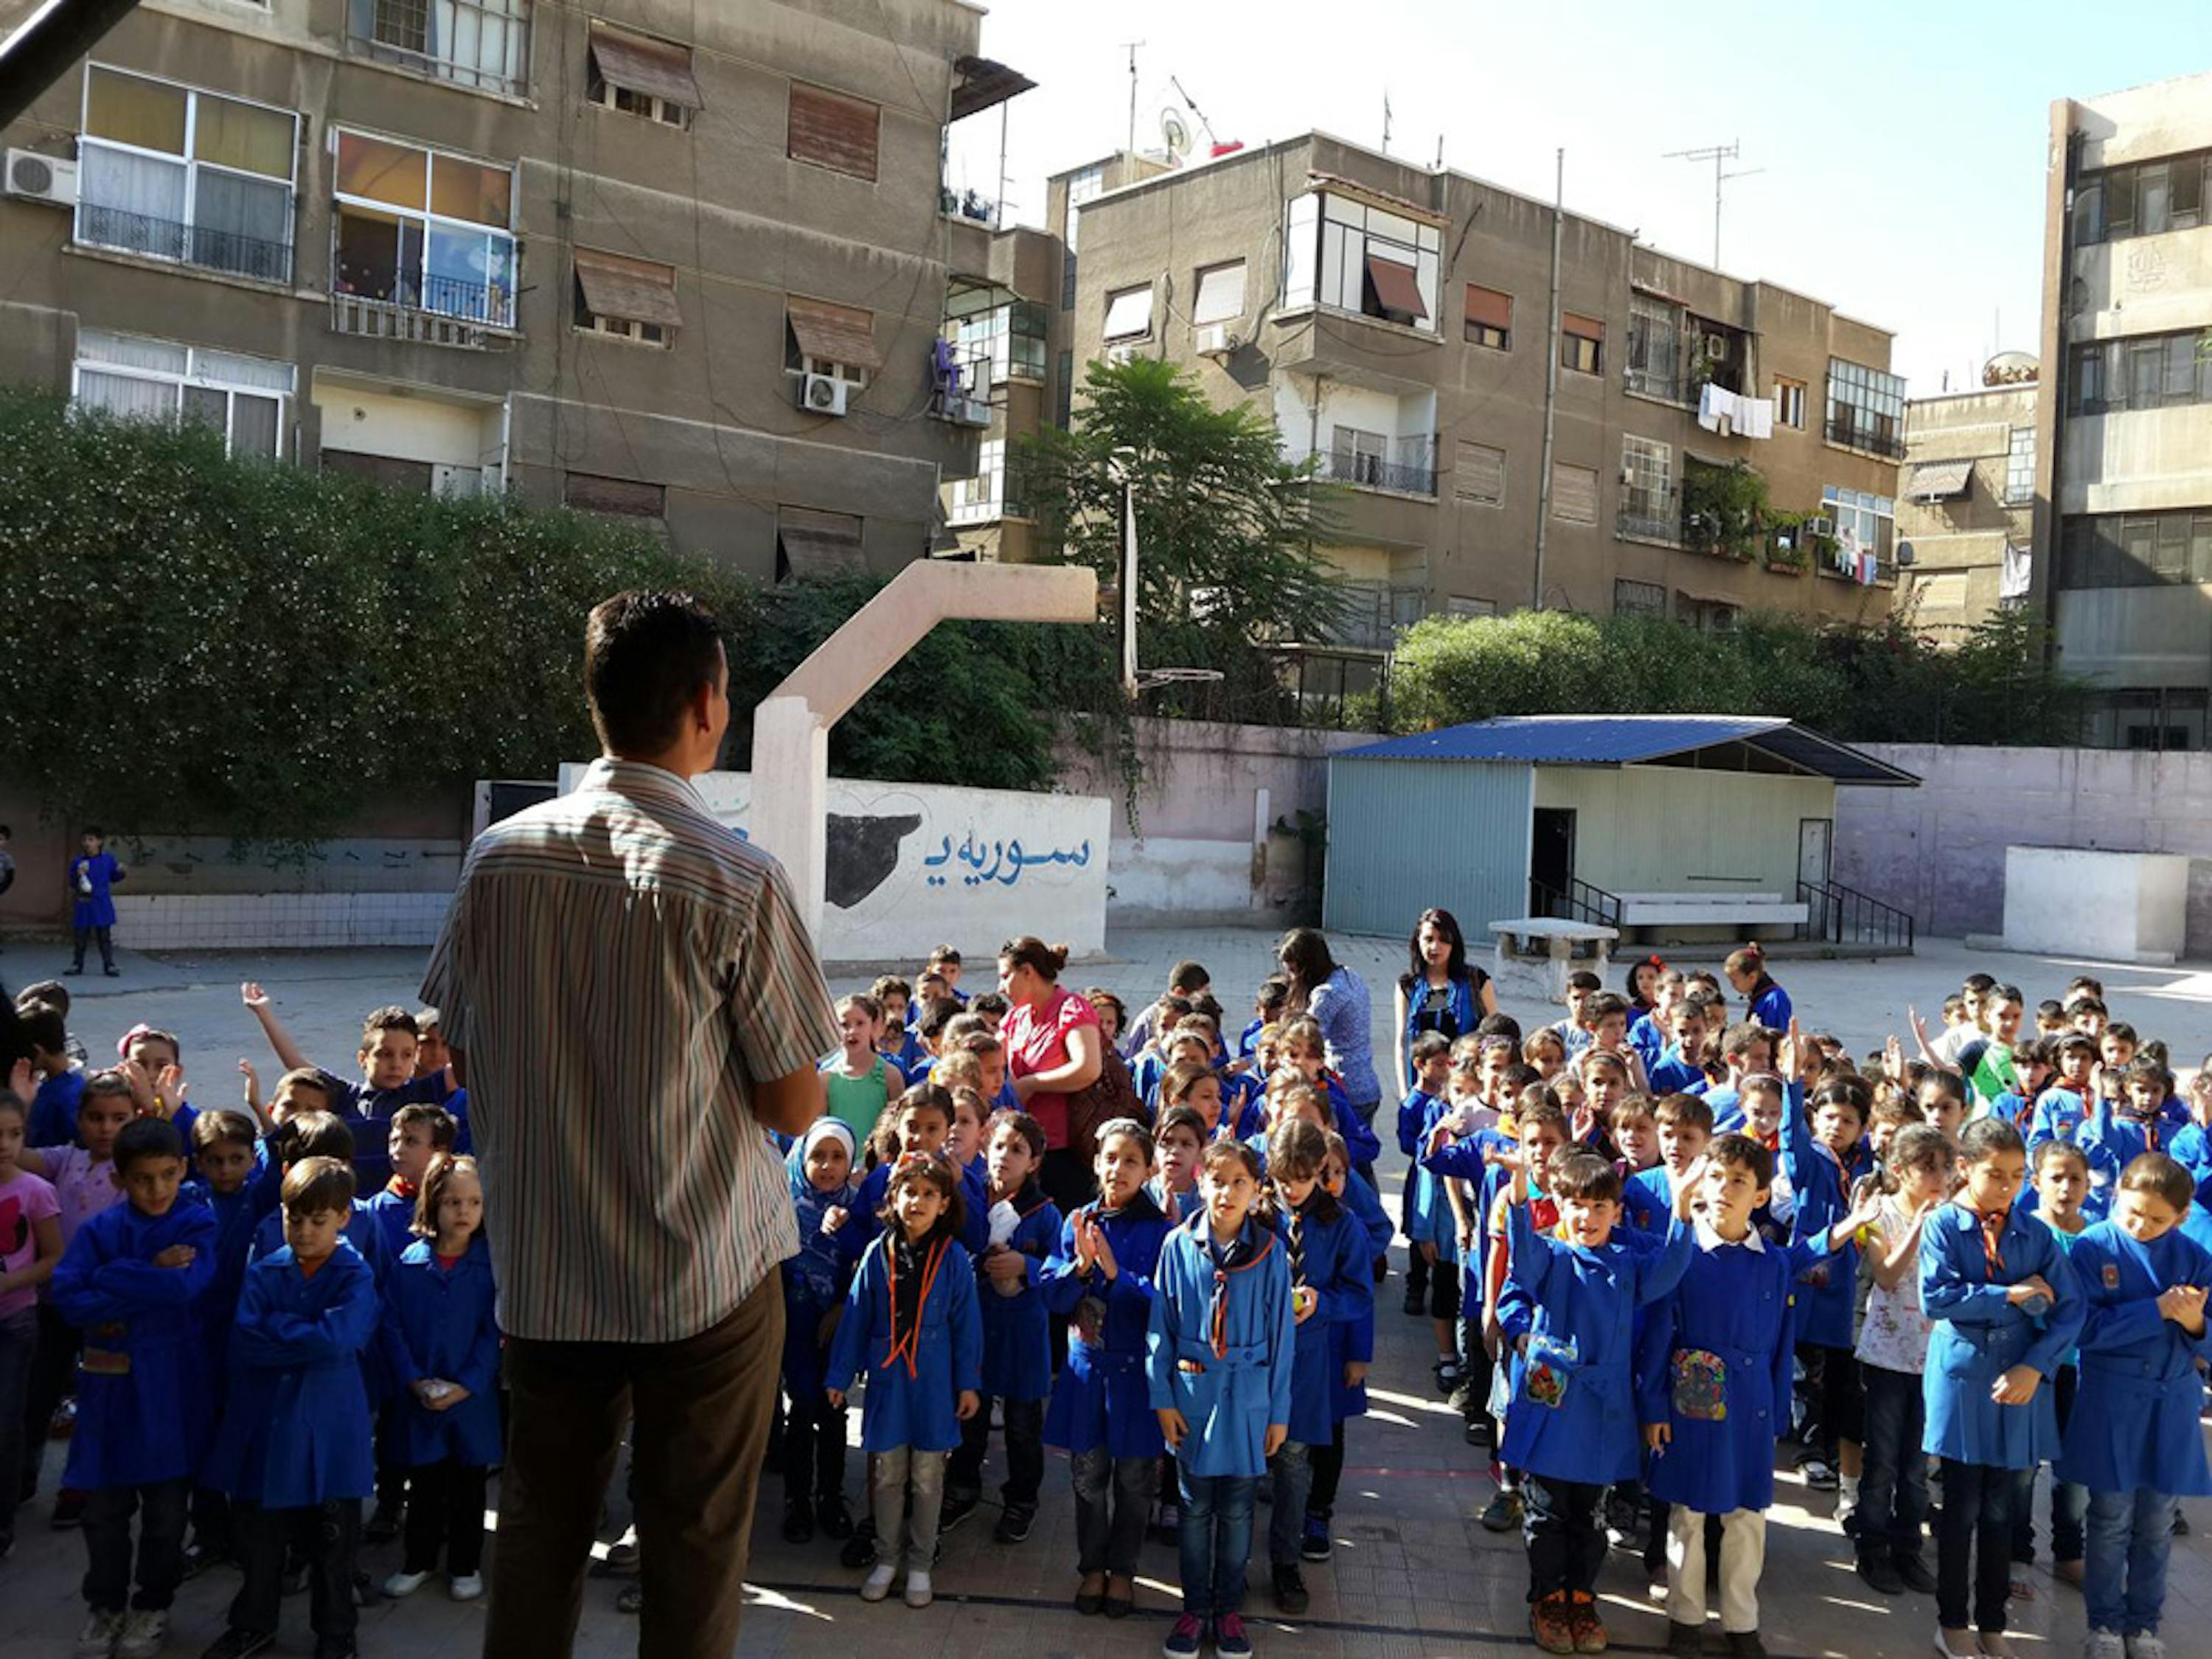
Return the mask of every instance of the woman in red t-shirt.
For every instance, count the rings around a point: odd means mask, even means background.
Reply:
[[[999,1031],[1013,1088],[1025,1111],[1036,1119],[1045,1132],[1048,1148],[1038,1176],[1041,1187],[1066,1213],[1094,1196],[1095,1176],[1078,1151],[1069,1146],[1066,1096],[1097,1081],[1103,1062],[1103,1036],[1097,1010],[1086,998],[1060,988],[1057,981],[1069,953],[1066,945],[1048,946],[1035,937],[1024,936],[1007,942],[998,955],[1000,988],[1012,1006]]]

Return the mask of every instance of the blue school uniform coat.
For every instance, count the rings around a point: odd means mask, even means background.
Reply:
[[[2178,1228],[2144,1245],[2107,1221],[2076,1237],[2069,1260],[2087,1310],[2079,1340],[2079,1387],[2053,1476],[2106,1493],[2148,1490],[2182,1496],[2212,1495],[2212,1469],[2208,1467],[2199,1416],[2206,1394],[2197,1364],[2212,1358],[2212,1323],[2194,1337],[2160,1315],[2155,1297],[2176,1285],[2212,1289],[2212,1255]]]
[[[1032,1184],[1014,1200],[1021,1218],[1006,1247],[1027,1259],[1027,1276],[1013,1296],[1002,1294],[977,1262],[977,1295],[982,1322],[983,1352],[981,1392],[987,1396],[1020,1401],[1043,1401],[1052,1391],[1050,1314],[1039,1287],[1042,1271],[1058,1243],[1063,1224],[1059,1208]]]
[[[1645,1065],[1650,1095],[1655,1098],[1669,1094],[1699,1090],[1707,1081],[1702,1069],[1681,1057],[1678,1046],[1670,1045],[1654,1060]]]
[[[452,1460],[465,1468],[481,1468],[501,1461],[501,1431],[496,1391],[501,1339],[495,1318],[495,1293],[488,1244],[479,1233],[449,1271],[438,1261],[433,1240],[417,1239],[403,1253],[390,1276],[384,1303],[398,1402],[393,1447],[402,1465],[416,1468]],[[469,1398],[441,1412],[429,1408],[413,1393],[413,1384],[429,1376],[444,1379],[468,1389]]]
[[[1672,1440],[1650,1458],[1644,1484],[1654,1498],[1708,1515],[1768,1508],[1772,1502],[1774,1443],[1788,1425],[1793,1360],[1792,1263],[1786,1251],[1765,1244],[1755,1229],[1743,1243],[1729,1243],[1701,1224],[1695,1231],[1696,1252],[1674,1292],[1646,1309],[1638,1342],[1638,1400],[1641,1423],[1670,1425]]]
[[[786,1322],[781,1370],[786,1391],[795,1402],[810,1401],[823,1392],[830,1343],[817,1339],[822,1319],[831,1309],[843,1306],[858,1261],[844,1242],[860,1235],[850,1221],[834,1234],[821,1231],[823,1217],[831,1207],[846,1209],[849,1217],[858,1203],[858,1188],[849,1182],[827,1193],[816,1189],[793,1162],[787,1162],[799,1243],[798,1251],[781,1263]]]
[[[1677,1223],[1670,1226],[1663,1244],[1618,1229],[1604,1246],[1594,1249],[1567,1244],[1534,1229],[1526,1203],[1509,1206],[1510,1267],[1497,1312],[1507,1334],[1572,1345],[1574,1354],[1558,1405],[1546,1405],[1533,1396],[1525,1369],[1518,1364],[1500,1459],[1505,1465],[1558,1480],[1603,1485],[1637,1477],[1641,1445],[1634,1389],[1634,1322],[1638,1308],[1666,1297],[1678,1285],[1694,1253],[1691,1231]]]
[[[112,854],[104,851],[96,854],[75,856],[69,866],[69,885],[73,896],[72,926],[80,928],[112,927],[118,921],[110,887],[125,878],[125,872]],[[81,881],[89,881],[89,892],[80,885]]]
[[[1226,1274],[1216,1274],[1209,1218],[1203,1213],[1172,1233],[1162,1249],[1147,1340],[1146,1370],[1151,1408],[1179,1410],[1189,1431],[1176,1456],[1192,1478],[1256,1477],[1267,1469],[1266,1438],[1268,1427],[1291,1422],[1297,1340],[1286,1248],[1263,1220],[1250,1217],[1237,1238],[1243,1261]],[[1225,1297],[1219,1346],[1212,1340],[1213,1304],[1218,1291]],[[1334,1425],[1324,1422],[1321,1438],[1328,1439]]]
[[[955,1411],[959,1393],[981,1390],[981,1333],[972,1260],[957,1239],[940,1235],[927,1249],[943,1252],[917,1311],[918,1328],[910,1358],[890,1358],[892,1338],[890,1259],[896,1240],[886,1233],[862,1255],[830,1354],[824,1384],[832,1390],[848,1392],[856,1376],[866,1372],[862,1443],[871,1453],[901,1448],[946,1452],[961,1443],[961,1425]]]
[[[210,1425],[207,1354],[199,1336],[195,1304],[212,1279],[216,1267],[215,1215],[206,1206],[180,1196],[164,1216],[149,1218],[126,1202],[88,1218],[74,1236],[52,1277],[50,1295],[54,1310],[84,1334],[77,1380],[78,1414],[64,1477],[64,1486],[87,1491],[152,1484],[191,1475],[200,1461]],[[181,1268],[155,1267],[153,1257],[180,1243],[197,1252],[191,1264]]]
[[[1103,1443],[1113,1457],[1158,1456],[1165,1444],[1149,1401],[1145,1368],[1155,1279],[1163,1243],[1175,1224],[1148,1196],[1103,1222],[1119,1271],[1113,1279],[1078,1268],[1073,1216],[1065,1220],[1054,1251],[1039,1279],[1040,1292],[1053,1316],[1067,1320],[1088,1297],[1103,1304],[1095,1344],[1071,1328],[1066,1360],[1053,1386],[1043,1431],[1046,1443],[1078,1456]],[[1100,1206],[1096,1202],[1076,1212],[1097,1214]]]
[[[398,1193],[388,1184],[365,1200],[364,1206],[378,1226],[381,1237],[387,1267],[398,1262],[416,1239],[411,1230],[417,1206],[417,1195]]]
[[[78,1109],[88,1073],[81,1067],[72,1065],[67,1071],[46,1078],[37,1085],[28,1112],[25,1145],[34,1149],[72,1145],[76,1139]]]
[[[195,1199],[209,1206],[216,1218],[213,1275],[198,1305],[197,1318],[214,1396],[218,1407],[227,1386],[229,1336],[234,1321],[246,1261],[258,1220],[250,1179],[246,1186],[232,1194],[218,1194],[196,1183],[189,1189]]]
[[[1363,1314],[1371,1319],[1374,1304],[1372,1258],[1365,1230],[1349,1209],[1339,1205],[1335,1216],[1326,1223],[1308,1217],[1302,1224],[1303,1271],[1293,1282],[1302,1282],[1316,1293],[1317,1305],[1304,1322],[1296,1322],[1291,1414],[1287,1420],[1290,1440],[1310,1445],[1330,1443],[1337,1419],[1337,1386],[1340,1375],[1333,1327],[1357,1322]],[[1290,1218],[1285,1215],[1278,1219],[1287,1264]]]
[[[1919,1260],[1922,1306],[1933,1324],[1923,1378],[1927,1418],[1923,1449],[1934,1455],[1996,1468],[2026,1470],[2057,1455],[2058,1444],[2053,1390],[2041,1386],[2026,1406],[1998,1406],[1990,1396],[1991,1387],[2004,1372],[2022,1363],[2034,1367],[2049,1382],[2081,1327],[2084,1304],[2064,1253],[2051,1228],[2015,1206],[1999,1239],[2002,1271],[1992,1277],[1977,1214],[1955,1203],[1941,1206],[1923,1229]],[[2007,1288],[2032,1275],[2040,1275],[2055,1292],[2051,1308],[2033,1317],[2006,1299]]]
[[[2030,1154],[2042,1143],[2053,1139],[2075,1141],[2087,1109],[2082,1096],[2070,1090],[2054,1085],[2046,1088],[2035,1102],[2026,1138]]]
[[[2148,1152],[2169,1152],[2181,1131],[2176,1125],[2159,1116],[2144,1124],[2112,1111],[2110,1103],[2095,1103],[2077,1130],[2076,1141],[2089,1168],[2091,1191],[2083,1210],[2100,1220],[2109,1212],[2121,1174],[2130,1162]]]
[[[1673,1201],[1670,1176],[1664,1164],[1626,1176],[1623,1185],[1622,1209],[1624,1221],[1639,1233],[1656,1238],[1662,1238],[1672,1213]]]
[[[1765,981],[1765,989],[1748,1001],[1747,1018],[1764,1027],[1786,1032],[1793,1017],[1791,1000],[1781,987],[1769,979]]]
[[[1850,1184],[1872,1170],[1869,1144],[1863,1138],[1841,1164],[1814,1140],[1807,1114],[1802,1085],[1793,1081],[1786,1086],[1781,1128],[1781,1164],[1796,1199],[1791,1234],[1795,1243],[1810,1242],[1850,1212]],[[1799,1339],[1814,1346],[1849,1351],[1854,1345],[1859,1249],[1854,1241],[1832,1255],[1814,1260],[1797,1291],[1796,1315]]]
[[[1421,1228],[1428,1212],[1428,1200],[1424,1194],[1419,1155],[1427,1135],[1443,1107],[1441,1098],[1415,1086],[1401,1100],[1395,1120],[1396,1139],[1401,1154],[1409,1159],[1401,1189],[1401,1213],[1405,1237],[1416,1244],[1426,1236]]]
[[[881,1163],[861,1180],[858,1198],[847,1226],[840,1229],[840,1236],[851,1233],[846,1246],[854,1261],[884,1229],[877,1214],[883,1206],[893,1165]],[[954,1160],[962,1182],[963,1217],[957,1241],[974,1256],[988,1247],[988,1196],[980,1158],[973,1166],[961,1166]]]
[[[303,1273],[289,1246],[255,1260],[246,1269],[231,1347],[228,1400],[201,1480],[239,1501],[271,1509],[295,1509],[371,1495],[374,1482],[373,1442],[362,1361],[380,1329],[380,1305],[373,1269],[357,1250],[343,1241],[311,1278]]]

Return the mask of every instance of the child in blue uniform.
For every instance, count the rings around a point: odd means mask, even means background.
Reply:
[[[1295,1118],[1277,1125],[1269,1136],[1268,1197],[1261,1212],[1281,1236],[1290,1272],[1296,1332],[1288,1437],[1267,1461],[1273,1493],[1267,1544],[1276,1609],[1294,1618],[1306,1611],[1310,1596],[1300,1570],[1303,1524],[1312,1488],[1314,1451],[1331,1447],[1336,1437],[1334,1326],[1372,1315],[1373,1291],[1370,1250],[1364,1228],[1322,1184],[1328,1150],[1327,1133],[1309,1122]]]
[[[1334,1556],[1330,1525],[1345,1462],[1347,1421],[1366,1413],[1369,1408],[1365,1379],[1374,1357],[1376,1307],[1371,1291],[1364,1304],[1352,1317],[1332,1322],[1330,1364],[1332,1440],[1309,1449],[1314,1479],[1307,1501],[1300,1556],[1306,1561],[1325,1561]],[[1341,1203],[1358,1181],[1349,1151],[1341,1136],[1331,1132],[1325,1136],[1328,1150],[1322,1187]],[[1371,1224],[1367,1231],[1370,1249],[1376,1239]]]
[[[988,1248],[988,1205],[981,1168],[962,1169],[950,1154],[955,1105],[951,1091],[932,1081],[909,1086],[887,1112],[896,1146],[893,1157],[872,1169],[861,1182],[856,1202],[846,1218],[835,1223],[831,1230],[842,1234],[848,1225],[858,1229],[840,1242],[856,1261],[884,1225],[889,1183],[896,1164],[911,1154],[945,1155],[959,1183],[963,1202],[956,1210],[955,1223],[962,1246],[973,1256]]]
[[[1547,1652],[1599,1651],[1607,1639],[1595,1607],[1594,1588],[1606,1546],[1599,1506],[1607,1486],[1637,1477],[1639,1449],[1632,1376],[1634,1317],[1638,1308],[1660,1301],[1675,1288],[1694,1255],[1688,1221],[1697,1182],[1681,1182],[1665,1244],[1618,1229],[1621,1180],[1611,1163],[1594,1152],[1569,1150],[1553,1158],[1545,1176],[1559,1218],[1556,1231],[1539,1232],[1530,1220],[1528,1171],[1519,1158],[1506,1191],[1510,1261],[1497,1315],[1519,1357],[1502,1453],[1504,1462],[1522,1473],[1530,1574],[1530,1625],[1539,1646]]]
[[[387,1261],[395,1264],[420,1236],[416,1227],[422,1183],[436,1158],[456,1152],[457,1121],[441,1107],[416,1103],[399,1108],[391,1117],[386,1147],[392,1175],[384,1187],[368,1200],[366,1206],[380,1228]]]
[[[386,1147],[387,1121],[400,1107],[411,1103],[443,1104],[454,1093],[450,1070],[418,1075],[420,1031],[414,1012],[396,1005],[374,1009],[364,1020],[356,1055],[362,1080],[355,1083],[325,1070],[332,1111],[345,1121],[375,1120],[374,1127],[355,1127],[356,1194],[380,1191],[392,1175]],[[258,982],[243,983],[240,1000],[256,1018],[281,1062],[289,1070],[313,1066],[276,1015],[270,1000]]]
[[[1704,1212],[1693,1229],[1697,1250],[1674,1291],[1647,1310],[1638,1340],[1638,1397],[1645,1443],[1651,1453],[1647,1484],[1654,1498],[1670,1505],[1668,1533],[1669,1653],[1697,1655],[1706,1610],[1705,1518],[1720,1518],[1721,1622],[1732,1655],[1745,1659],[1760,1656],[1757,1589],[1765,1555],[1765,1512],[1772,1502],[1773,1441],[1788,1418],[1793,1358],[1790,1304],[1791,1264],[1784,1252],[1769,1247],[1752,1224],[1752,1214],[1771,1189],[1772,1158],[1764,1147],[1738,1133],[1717,1138],[1680,1182],[1685,1188],[1701,1180]]]
[[[1830,1258],[1817,1251],[1798,1288],[1796,1310],[1800,1356],[1817,1382],[1817,1436],[1808,1431],[1809,1454],[1803,1465],[1808,1485],[1817,1490],[1840,1490],[1839,1508],[1856,1507],[1862,1474],[1863,1392],[1853,1353],[1859,1256],[1856,1243],[1847,1243]],[[1821,1239],[1852,1206],[1853,1187],[1873,1170],[1873,1154],[1863,1138],[1873,1101],[1870,1086],[1856,1076],[1833,1077],[1817,1086],[1808,1110],[1801,1074],[1817,1060],[1817,1050],[1792,1028],[1783,1047],[1781,1072],[1787,1081],[1781,1133],[1781,1165],[1795,1195],[1792,1244]]]
[[[1923,1311],[1934,1322],[1923,1382],[1927,1424],[1923,1450],[1942,1459],[1943,1494],[1938,1534],[1938,1647],[1947,1659],[1973,1659],[1972,1626],[1978,1626],[1980,1654],[2002,1656],[2014,1521],[2037,1463],[2055,1453],[2058,1437],[2049,1381],[2081,1326],[2082,1301],[2061,1249],[2048,1229],[2016,1204],[2026,1169],[2025,1142],[2008,1122],[1985,1117],[1968,1125],[1960,1139],[1965,1185],[1923,1227],[1918,1266]]]
[[[481,1234],[485,1196],[475,1159],[440,1154],[422,1179],[413,1238],[392,1270],[385,1316],[397,1398],[391,1425],[393,1452],[408,1474],[404,1565],[383,1584],[386,1595],[402,1598],[420,1588],[444,1558],[453,1600],[466,1601],[482,1595],[483,1521],[489,1469],[502,1456],[501,1425],[497,1396],[501,1339],[495,1316],[495,1292],[488,1245]]]
[[[781,1365],[783,1388],[790,1401],[783,1441],[784,1539],[795,1544],[811,1541],[817,1526],[824,1535],[842,1540],[854,1529],[843,1492],[847,1444],[845,1411],[828,1401],[823,1380],[832,1339],[851,1281],[854,1262],[823,1223],[830,1210],[849,1211],[857,1202],[858,1188],[851,1178],[856,1146],[851,1127],[833,1116],[816,1119],[786,1159],[800,1248],[782,1264],[786,1326]]]
[[[2176,1497],[2212,1493],[2199,1416],[2205,1396],[2198,1367],[2212,1358],[2206,1318],[2207,1289],[2212,1289],[2212,1255],[2179,1228],[2192,1201],[2193,1187],[2185,1167],[2162,1154],[2147,1153],[2130,1162],[2120,1176],[2111,1218],[2081,1234],[2069,1258],[2087,1310],[2080,1340],[2081,1389],[2054,1475],[2089,1488],[2085,1594],[2088,1628],[2085,1659],[2164,1659],[2160,1628]]]
[[[2186,1126],[2176,1124],[2162,1114],[2170,1092],[2171,1077],[2159,1060],[2139,1055],[2130,1061],[2121,1075],[2116,1098],[2093,1100],[2075,1138],[2089,1166],[2092,1192],[2085,1208],[2094,1219],[2101,1219],[2109,1212],[2122,1171],[2137,1158],[2148,1153],[2169,1153]]]
[[[246,1268],[231,1347],[229,1393],[204,1478],[230,1495],[245,1578],[228,1611],[228,1629],[202,1659],[246,1659],[274,1644],[288,1540],[303,1538],[310,1571],[310,1614],[319,1659],[353,1659],[357,1619],[352,1587],[362,1500],[374,1488],[374,1467],[362,1359],[379,1330],[380,1303],[374,1272],[345,1237],[355,1183],[350,1164],[332,1158],[311,1156],[289,1164],[281,1190],[285,1243]]]
[[[82,832],[81,854],[71,860],[67,875],[73,902],[72,921],[74,948],[72,964],[64,973],[70,976],[82,974],[88,945],[96,939],[106,977],[120,976],[114,958],[112,934],[117,918],[111,888],[125,879],[126,872],[104,846],[104,830],[94,824]]]
[[[963,1203],[960,1176],[942,1152],[902,1154],[886,1184],[881,1232],[863,1255],[834,1339],[825,1379],[828,1401],[841,1408],[855,1375],[866,1373],[862,1441],[872,1458],[872,1503],[878,1559],[860,1589],[864,1600],[883,1601],[897,1575],[903,1534],[908,1607],[927,1607],[934,1595],[931,1581],[947,1456],[978,1407],[982,1337],[972,1261],[959,1243]]]
[[[1001,1109],[988,1120],[985,1158],[992,1210],[991,1244],[975,1263],[983,1340],[981,1407],[966,1423],[949,1468],[944,1525],[948,1528],[973,1510],[980,1498],[981,1467],[988,1448],[993,1401],[999,1401],[1004,1425],[1006,1472],[994,1542],[1010,1545],[1025,1540],[1033,1522],[1043,1472],[1043,1410],[1052,1386],[1050,1316],[1038,1285],[1042,1268],[1061,1237],[1062,1216],[1036,1182],[1048,1145],[1042,1125],[1025,1113]]]
[[[1794,1015],[1790,997],[1768,973],[1762,949],[1753,942],[1730,953],[1724,962],[1724,972],[1731,988],[1746,999],[1748,1019],[1771,1030],[1782,1031],[1790,1030]]]
[[[2049,1140],[2030,1151],[2030,1181],[2019,1204],[2049,1230],[2069,1263],[2073,1247],[2093,1224],[2083,1207],[2091,1192],[2088,1165],[2079,1146],[2070,1141]],[[2048,1486],[2053,1574],[2078,1588],[2085,1580],[2086,1522],[2089,1495],[2086,1486],[2053,1476]],[[2078,1351],[2069,1350],[2052,1378],[2052,1394],[2060,1444],[2068,1431],[2079,1388]],[[2016,1563],[2032,1562],[2035,1555],[2032,1480],[2014,1527],[2014,1556]]]
[[[220,1421],[227,1385],[228,1342],[256,1220],[251,1185],[258,1140],[253,1121],[240,1112],[213,1109],[198,1115],[191,1138],[199,1176],[195,1195],[214,1211],[216,1223],[212,1278],[199,1303],[197,1315],[210,1382],[209,1423]],[[192,1540],[185,1553],[188,1574],[233,1554],[228,1499],[203,1480],[192,1493]]]
[[[1048,1310],[1071,1327],[1066,1360],[1054,1384],[1045,1424],[1045,1443],[1068,1451],[1075,1493],[1079,1582],[1073,1604],[1079,1613],[1125,1617],[1134,1603],[1134,1576],[1164,1441],[1149,1403],[1144,1369],[1158,1260],[1172,1223],[1145,1188],[1155,1151],[1150,1133],[1134,1120],[1122,1117],[1100,1127],[1094,1167],[1102,1196],[1068,1216],[1039,1283]]]
[[[1212,1132],[1200,1110],[1188,1104],[1170,1105],[1158,1119],[1155,1133],[1158,1172],[1147,1184],[1147,1190],[1173,1224],[1185,1219],[1203,1206],[1198,1176],[1203,1149]]]
[[[52,1276],[52,1306],[84,1335],[79,1359],[77,1419],[64,1479],[65,1486],[88,1492],[83,1523],[89,1565],[82,1586],[91,1614],[77,1648],[149,1659],[166,1641],[168,1611],[180,1580],[191,1480],[208,1433],[206,1360],[191,1308],[215,1273],[215,1217],[207,1206],[179,1196],[185,1173],[184,1145],[173,1126],[161,1119],[138,1119],[124,1127],[115,1142],[114,1169],[126,1201],[91,1218],[77,1231]],[[136,1595],[132,1597],[131,1516],[140,1514]]]
[[[1162,1249],[1146,1348],[1146,1377],[1161,1432],[1177,1455],[1182,1500],[1179,1549],[1183,1611],[1162,1647],[1166,1659],[1194,1659],[1209,1636],[1219,1659],[1246,1659],[1253,1650],[1241,1616],[1257,1481],[1289,1437],[1294,1383],[1297,1318],[1287,1247],[1253,1210],[1261,1194],[1257,1160],[1242,1142],[1216,1142],[1206,1150],[1205,1166],[1206,1212],[1171,1234]]]

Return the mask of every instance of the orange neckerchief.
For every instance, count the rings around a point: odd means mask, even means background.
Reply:
[[[2001,1249],[2001,1241],[2009,1218],[2009,1209],[1991,1215],[1962,1206],[1977,1218],[1985,1259],[1985,1265],[1991,1283],[1999,1282],[1997,1276],[2004,1271],[2005,1266]]]
[[[396,1174],[390,1178],[386,1190],[397,1196],[410,1200],[418,1196],[418,1185]]]
[[[888,1299],[891,1342],[882,1364],[888,1369],[903,1357],[910,1378],[918,1377],[918,1337],[927,1302],[950,1240],[941,1236],[931,1248],[923,1265],[921,1287],[914,1324],[902,1336],[897,1328],[897,1241],[887,1234],[884,1239],[888,1285]]]
[[[1213,1262],[1210,1237],[1208,1260],[1212,1267],[1213,1286],[1208,1319],[1208,1344],[1216,1359],[1224,1358],[1227,1351],[1226,1326],[1229,1274],[1244,1272],[1263,1261],[1273,1249],[1276,1236],[1273,1230],[1263,1226],[1259,1230],[1263,1239],[1260,1249],[1249,1261],[1227,1270]]]

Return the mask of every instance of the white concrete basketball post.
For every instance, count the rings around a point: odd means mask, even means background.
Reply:
[[[830,727],[936,624],[944,620],[1081,623],[1098,621],[1096,573],[1076,565],[1023,566],[923,560],[909,564],[822,644],[755,709],[750,767],[752,839],[784,865],[813,937],[820,939],[824,902],[828,734]]]

